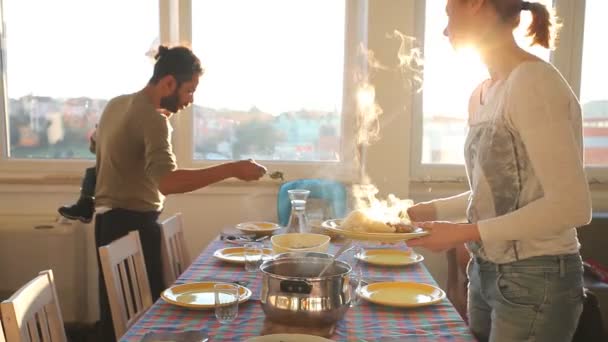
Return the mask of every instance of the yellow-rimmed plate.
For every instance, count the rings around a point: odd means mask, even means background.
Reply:
[[[214,252],[213,256],[223,261],[231,263],[240,264],[244,264],[245,262],[244,247],[231,247],[219,249]],[[264,247],[263,252],[263,260],[266,260],[272,258],[272,250]]]
[[[262,221],[253,221],[249,222],[245,222],[237,224],[235,228],[243,232],[248,234],[263,235],[268,235],[281,228],[281,226],[275,223]]]
[[[423,228],[416,227],[413,232],[409,233],[371,233],[347,230],[340,228],[342,220],[340,219],[325,220],[321,225],[323,228],[331,233],[342,235],[347,238],[356,240],[377,241],[391,242],[402,241],[424,236],[429,234],[429,232],[422,229]]]
[[[363,299],[376,304],[388,306],[409,308],[418,307],[436,304],[444,299],[446,295],[444,291],[434,286],[422,283],[408,282],[381,282],[369,284],[363,287],[359,290],[359,294]]]
[[[276,334],[266,335],[255,337],[249,338],[244,342],[329,342],[334,341],[318,336],[314,335],[300,334],[291,334],[288,333],[284,334]]]
[[[173,286],[165,290],[161,294],[161,298],[171,304],[182,307],[193,309],[210,309],[215,307],[214,285],[219,282],[197,282],[195,283],[189,283]],[[239,286],[239,303],[245,302],[251,297],[252,293],[247,287]]]
[[[285,334],[276,334],[266,335],[255,337],[249,338],[244,342],[332,342],[333,340],[328,339],[318,336],[314,335],[302,334],[291,334],[287,333]]]
[[[356,258],[369,264],[381,266],[404,266],[418,263],[424,260],[423,256],[412,251],[408,251],[393,249],[376,249],[372,250],[365,250],[362,252],[355,255]]]

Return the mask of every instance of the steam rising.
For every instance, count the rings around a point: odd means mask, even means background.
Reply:
[[[407,96],[414,89],[418,90],[422,82],[422,62],[420,49],[415,47],[415,38],[407,36],[396,30],[386,37],[390,39],[400,39],[400,46],[397,53],[398,65],[389,68],[376,59],[374,53],[363,46],[360,47],[360,52],[366,57],[368,73],[360,73],[356,74],[358,84],[356,97],[357,108],[356,112],[357,118],[357,146],[359,169],[359,184],[355,184],[352,189],[355,209],[363,210],[371,217],[378,220],[391,221],[396,218],[405,219],[405,210],[414,203],[410,200],[401,200],[392,194],[388,195],[387,200],[379,200],[375,197],[379,190],[372,183],[366,171],[366,151],[368,146],[380,137],[380,126],[379,117],[383,112],[380,106],[375,101],[375,89],[368,78],[373,71],[379,70],[399,72],[404,82],[403,96]]]

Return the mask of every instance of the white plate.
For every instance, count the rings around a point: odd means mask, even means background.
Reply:
[[[193,309],[208,309],[215,308],[214,285],[219,282],[195,282],[193,283],[187,283],[173,286],[165,290],[161,294],[161,298],[168,303],[178,306]],[[247,287],[239,286],[239,303],[245,302],[251,297],[252,293]]]
[[[365,250],[362,252],[355,255],[357,259],[372,265],[385,266],[404,266],[418,263],[424,260],[423,256],[410,250],[409,251],[393,249],[373,249],[369,250]]]
[[[230,247],[228,248],[224,248],[216,250],[213,255],[216,258],[229,263],[244,264],[245,262],[245,247]],[[272,258],[272,250],[264,247],[263,252],[263,260],[267,260]]]
[[[272,335],[267,335],[250,338],[244,342],[332,342],[333,340],[328,339],[318,336],[314,335],[300,334],[270,334]]]
[[[370,302],[381,305],[397,307],[410,308],[426,306],[435,304],[441,302],[446,296],[444,291],[435,286],[421,283],[411,282],[380,282],[367,285],[360,289],[358,293],[364,299]]]
[[[330,219],[332,220],[327,220],[322,223],[323,228],[332,233],[342,235],[348,238],[355,240],[380,241],[390,242],[403,241],[424,236],[430,233],[420,228],[416,228],[414,232],[410,233],[375,233],[359,232],[341,229],[340,226],[342,219]]]
[[[235,228],[245,233],[251,234],[262,235],[267,235],[281,228],[281,226],[275,223],[263,221],[253,221],[249,222],[245,222],[237,224]]]

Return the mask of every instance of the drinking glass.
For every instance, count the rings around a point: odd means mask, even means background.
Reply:
[[[351,295],[351,301],[350,306],[353,307],[360,305],[361,299],[359,293],[363,285],[363,276],[362,271],[360,267],[352,268],[350,280],[352,292],[351,290],[352,297]]]
[[[352,292],[351,302],[350,306],[352,307],[356,306],[360,304],[360,299],[359,292],[363,285],[363,275],[361,263],[357,256],[363,253],[364,249],[356,242],[353,247],[346,256],[346,260],[343,261],[347,262],[351,267],[351,273],[350,280]]]
[[[259,242],[253,242],[251,243],[246,243],[244,246],[245,270],[248,272],[257,272],[263,260],[263,244]]]
[[[239,291],[239,285],[226,283],[218,283],[214,285],[215,309],[215,315],[218,321],[222,324],[227,324],[233,321],[238,315]]]

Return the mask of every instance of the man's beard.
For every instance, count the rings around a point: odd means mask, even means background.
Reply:
[[[165,109],[172,113],[176,113],[179,109],[179,99],[178,90],[176,86],[176,89],[172,95],[161,98],[160,103],[161,108]]]

